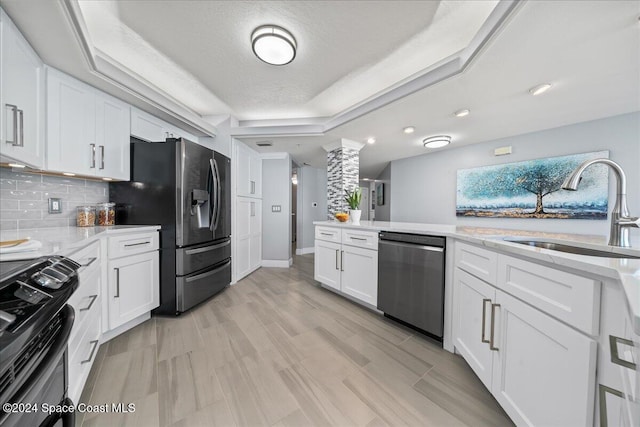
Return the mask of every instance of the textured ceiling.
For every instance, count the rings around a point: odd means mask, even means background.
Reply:
[[[454,136],[452,144],[444,149],[454,149],[461,146],[640,110],[640,1],[577,1],[555,2],[532,1],[525,3],[463,73],[415,93],[337,128],[323,136],[302,138],[241,138],[259,151],[289,151],[299,163],[307,162],[317,167],[326,167],[326,154],[321,146],[340,137],[364,142],[370,136],[376,137],[376,143],[363,147],[360,159],[361,177],[375,178],[390,160],[434,152],[424,148],[421,141],[425,137],[442,133]],[[528,94],[528,89],[542,82],[550,82],[554,86],[543,95],[534,97]],[[255,147],[255,140],[271,139],[275,145],[268,149]],[[462,108],[471,108],[471,115],[458,119],[452,113]],[[417,129],[413,135],[403,134],[402,128],[411,125]]]
[[[283,119],[334,115],[382,91],[466,47],[496,5],[495,1],[464,2],[450,1],[190,1],[94,1],[80,0],[79,4],[93,45],[202,115],[230,113],[240,120]],[[285,27],[295,35],[298,46],[297,58],[285,67],[270,66],[258,60],[251,51],[250,34],[254,28],[269,23]]]

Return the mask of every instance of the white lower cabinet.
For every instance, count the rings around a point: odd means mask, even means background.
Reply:
[[[377,306],[377,289],[378,267],[378,254],[376,250],[364,249],[351,246],[343,245],[341,267],[341,286],[342,292],[367,303],[373,306]]]
[[[109,261],[108,270],[109,325],[110,329],[114,329],[150,311],[159,305],[159,257],[157,251],[145,253]]]
[[[549,267],[529,263],[501,254],[487,255],[487,249],[478,248],[480,256],[475,256],[475,246],[456,242],[456,254],[467,254],[462,258],[456,257],[454,270],[453,339],[455,347],[516,425],[539,426],[584,426],[593,424],[596,388],[596,365],[598,344],[588,332],[597,324],[581,306],[580,295],[571,292],[571,285],[577,278],[585,281],[586,286],[599,291],[601,284],[559,271],[556,276]],[[524,280],[524,273],[516,275],[513,266],[521,266],[527,277],[538,275],[541,289],[518,285],[534,283]],[[582,301],[588,306],[600,301],[592,296],[594,291],[582,297]],[[498,275],[484,274],[497,266]],[[547,306],[557,317],[544,310]],[[577,307],[577,310],[563,310],[568,307]],[[556,301],[566,301],[566,305],[560,304]],[[489,278],[495,281],[487,284]]]
[[[487,320],[492,308],[492,304],[495,300],[496,289],[477,278],[460,269],[456,269],[454,275],[456,293],[454,315],[454,345],[486,387],[491,388],[493,360],[493,354],[489,347],[490,329],[491,322]]]
[[[597,346],[594,340],[498,289],[493,307],[493,319],[491,328],[495,330],[492,349],[493,355],[492,394],[517,425],[546,426],[583,426],[592,424],[596,350]]]
[[[637,353],[640,348],[640,337],[634,334],[628,313],[620,308],[625,306],[626,302],[622,291],[616,283],[607,282],[603,285],[601,327],[598,354],[596,416],[596,424],[602,427],[623,426],[640,426],[640,358]]]
[[[314,279],[328,286],[337,290],[340,290],[341,277],[340,266],[340,258],[341,244],[337,243],[316,240],[315,247]]]
[[[77,403],[84,387],[100,343],[101,329],[101,299],[102,279],[100,242],[94,242],[70,257],[82,265],[78,271],[79,279],[79,286],[67,302],[74,310],[74,322],[68,344],[68,393],[71,400]]]
[[[345,244],[345,242],[351,243],[351,237],[347,231],[328,227],[316,227],[314,274],[314,279],[323,284],[371,306],[377,306],[378,260],[377,241],[377,232],[359,232],[359,239],[356,244]]]

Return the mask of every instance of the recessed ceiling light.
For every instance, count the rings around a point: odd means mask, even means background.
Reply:
[[[440,135],[436,136],[432,136],[424,139],[423,142],[424,147],[429,148],[438,148],[443,147],[447,145],[451,142],[451,136],[445,135]]]
[[[408,126],[408,127],[403,128],[403,132],[406,134],[410,134],[414,133],[415,129],[416,128],[412,126]]]
[[[63,175],[68,176],[74,176],[77,174],[73,173],[63,172]]]
[[[285,29],[274,25],[267,25],[258,27],[254,30],[251,36],[252,49],[255,55],[262,61],[272,65],[284,65],[290,63],[296,56],[297,43],[292,34]]]
[[[376,141],[376,139],[372,137],[371,137],[367,139],[367,143],[370,144],[374,144]]]
[[[533,87],[529,89],[529,93],[534,96],[539,95],[545,92],[549,89],[550,89],[552,85],[548,83],[544,83],[546,84],[541,84]]]
[[[25,168],[26,166],[21,164],[11,163],[9,163],[8,166],[15,168]]]
[[[457,117],[464,117],[470,114],[470,110],[468,109],[462,109],[457,111],[453,114]]]

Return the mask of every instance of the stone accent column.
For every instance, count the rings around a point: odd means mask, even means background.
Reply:
[[[327,145],[323,147],[327,152],[327,195],[328,219],[335,219],[335,214],[339,212],[347,212],[348,206],[344,200],[346,191],[352,191],[359,186],[359,152],[365,144],[345,139],[341,139],[336,142]]]

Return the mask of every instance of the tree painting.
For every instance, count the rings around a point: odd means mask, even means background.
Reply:
[[[457,216],[545,218],[565,218],[606,219],[608,204],[608,171],[605,165],[596,165],[586,169],[577,192],[564,191],[561,186],[566,177],[584,160],[596,158],[608,157],[608,151],[597,152],[533,160],[515,163],[460,170],[457,175],[457,199],[456,212]]]

